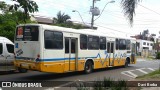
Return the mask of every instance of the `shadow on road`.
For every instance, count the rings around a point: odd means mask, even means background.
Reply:
[[[32,81],[37,81],[52,80],[62,78],[64,78],[69,77],[67,78],[74,76],[81,75],[86,76],[90,74],[87,74],[86,74],[82,71],[78,71],[80,72],[75,72],[61,73],[55,74],[57,73],[43,73],[37,74],[33,76],[29,75],[22,77],[21,81],[22,80],[25,80],[23,79],[31,81],[34,80]],[[99,69],[93,70],[95,71],[91,73],[91,74],[94,73],[102,72],[108,70],[106,71],[112,70],[116,70],[124,68],[122,67],[113,67],[111,68],[107,68]],[[133,67],[131,66],[127,67],[129,68]],[[31,73],[33,72],[29,72],[27,73]]]
[[[5,75],[14,74],[18,74],[20,72],[14,71],[0,71],[0,75]]]

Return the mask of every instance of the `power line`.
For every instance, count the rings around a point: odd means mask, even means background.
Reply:
[[[144,6],[140,4],[137,4],[140,6],[144,8],[157,14],[160,15],[160,13],[157,12]]]
[[[98,17],[93,21],[95,21],[99,18],[101,17],[102,13],[103,13],[106,6],[110,3],[114,3],[116,1],[109,1],[111,2],[107,2],[104,7],[99,16],[100,17]]]
[[[132,33],[125,32],[118,30],[108,27],[95,24],[100,27],[101,27],[114,31],[123,33],[130,34]]]

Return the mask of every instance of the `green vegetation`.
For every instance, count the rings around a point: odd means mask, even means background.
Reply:
[[[7,38],[13,41],[14,41],[14,34],[16,26],[16,25],[26,23],[34,23],[30,21],[30,17],[25,15],[24,12],[20,11],[16,10],[20,7],[17,6],[16,8],[17,8],[15,11],[15,8],[13,9],[10,8],[10,11],[8,7],[14,7],[14,4],[13,6],[9,5],[7,5],[4,1],[0,1],[0,11],[2,11],[2,13],[0,15],[0,36],[6,37]],[[20,1],[27,1],[25,0],[19,0],[15,2],[19,2],[23,3]],[[21,4],[19,5],[22,6],[23,9],[23,5]],[[27,13],[31,11],[29,9],[28,9],[29,11]],[[31,9],[32,13],[33,11]],[[29,1],[31,0],[26,0]],[[26,8],[25,6],[24,9]]]
[[[147,80],[160,80],[160,70],[156,70],[156,71],[150,73],[142,76],[137,77],[136,79]]]
[[[123,9],[124,15],[125,16],[127,17],[129,21],[131,26],[133,25],[133,20],[135,13],[135,9],[138,3],[139,2],[143,0],[121,0],[121,4]]]
[[[31,0],[11,0],[16,2],[18,3],[14,3],[16,4],[10,6],[9,9],[11,11],[18,11],[19,8],[20,10],[20,8],[24,10],[23,14],[22,12],[23,16],[23,20],[26,24],[28,22],[26,21],[29,17],[29,13],[33,13],[38,11],[38,5],[36,4],[37,3]]]
[[[77,90],[89,90],[89,87],[87,86],[88,84],[86,83],[92,83],[93,87],[92,86],[92,90],[129,90],[129,87],[128,89],[127,84],[125,80],[121,80],[115,81],[114,79],[110,78],[105,78],[101,81],[87,82],[82,83],[78,84],[77,85]]]
[[[57,14],[57,15],[56,19],[54,16],[53,21],[54,24],[53,25],[64,27],[71,28],[80,29],[87,28],[85,27],[80,24],[73,24],[73,22],[69,20],[72,18],[68,15],[64,13],[60,13],[62,12],[60,10]]]
[[[160,52],[157,52],[156,55],[156,59],[160,59]]]

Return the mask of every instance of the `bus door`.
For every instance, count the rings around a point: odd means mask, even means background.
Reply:
[[[108,53],[109,57],[108,55],[109,61],[109,66],[113,66],[114,62],[114,43],[115,45],[114,41],[108,41],[107,44],[107,49]]]
[[[77,70],[78,63],[77,59],[78,60],[77,56],[78,57],[77,55],[78,47],[78,43],[77,38],[67,37],[65,39],[65,71],[73,71]]]

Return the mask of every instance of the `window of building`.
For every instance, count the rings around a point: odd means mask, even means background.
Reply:
[[[147,43],[147,46],[149,46],[149,43]]]
[[[149,49],[149,47],[143,47],[143,49]]]
[[[97,36],[88,36],[88,49],[98,50],[99,48],[99,37]]]
[[[87,49],[87,35],[85,35],[81,34],[80,37],[80,49]]]
[[[100,37],[100,48],[101,50],[105,50],[106,48],[106,37]]]
[[[152,42],[151,44],[150,42],[150,46],[153,46]]]
[[[0,43],[0,54],[4,53],[3,52],[3,45],[4,44]]]
[[[62,32],[50,31],[46,30],[44,33],[45,47],[47,49],[62,49],[63,47],[63,36]]]
[[[7,47],[7,51],[10,53],[14,53],[14,45],[10,44],[6,44]]]
[[[143,45],[146,45],[146,42],[143,42]]]
[[[124,39],[119,39],[119,50],[125,50],[126,48],[126,40]]]

